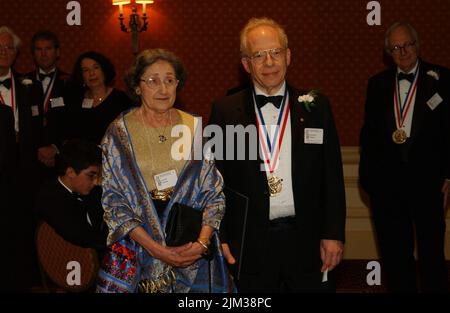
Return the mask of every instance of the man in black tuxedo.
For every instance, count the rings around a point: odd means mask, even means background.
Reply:
[[[41,218],[54,228],[57,233],[66,240],[78,246],[95,248],[100,257],[106,247],[107,228],[103,222],[103,211],[100,197],[90,192],[100,181],[101,150],[93,143],[77,140],[68,140],[62,146],[59,153],[56,157],[56,166],[58,173],[58,178],[45,182],[41,187],[36,197],[35,208]]]
[[[371,77],[368,84],[364,123],[361,133],[360,183],[370,197],[371,209],[384,271],[386,275],[388,289],[393,292],[416,292],[416,265],[414,257],[414,239],[416,239],[421,290],[427,292],[447,291],[448,285],[444,251],[445,219],[445,210],[449,184],[446,179],[450,178],[450,71],[440,66],[427,63],[419,58],[420,41],[416,31],[410,24],[397,22],[387,30],[385,37],[385,50],[392,58],[396,66]]]
[[[1,260],[9,263],[6,268],[11,269],[5,273],[5,283],[1,285],[8,290],[26,290],[31,287],[32,265],[32,252],[34,234],[32,228],[31,192],[34,185],[36,156],[36,141],[34,135],[40,132],[33,120],[39,119],[38,108],[35,102],[36,87],[33,81],[16,72],[12,68],[16,58],[20,41],[17,35],[9,28],[5,26],[0,26],[0,104],[1,128],[0,140],[1,144],[0,157],[2,161],[1,184],[2,203],[3,213],[1,226],[2,238],[8,238],[5,242],[10,257]]]
[[[225,156],[232,149],[239,154],[238,149],[246,149],[244,160],[226,158],[221,160],[216,150],[217,165],[223,176],[226,187],[238,192],[249,198],[246,230],[242,252],[242,266],[237,284],[239,292],[317,292],[334,291],[333,274],[329,273],[341,260],[343,250],[345,219],[345,198],[339,142],[329,103],[324,95],[317,93],[306,94],[285,83],[285,79],[291,56],[285,31],[274,21],[266,18],[250,20],[241,33],[242,64],[253,80],[252,86],[214,103],[209,123],[219,125],[225,134],[223,150]],[[245,139],[245,146],[225,145],[231,135],[226,132],[226,125],[236,126],[241,125],[255,134],[253,140],[244,134],[237,135],[238,140]],[[238,207],[227,206],[222,228],[229,233],[235,230],[230,226],[235,222],[228,219]],[[230,252],[225,233],[224,253],[229,263],[235,263],[234,257]],[[251,158],[252,147],[260,152],[260,157]],[[270,125],[279,125],[278,133]],[[256,125],[264,125],[258,133]]]
[[[26,75],[34,80],[39,86],[39,112],[41,116],[42,128],[43,133],[39,143],[38,156],[39,161],[49,168],[53,168],[55,156],[59,147],[66,138],[66,127],[70,118],[64,101],[64,91],[69,75],[57,68],[57,62],[60,56],[60,43],[58,37],[53,32],[44,30],[34,34],[31,43],[31,50],[36,66],[35,70]]]

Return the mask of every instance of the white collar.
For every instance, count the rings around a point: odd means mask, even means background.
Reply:
[[[58,178],[58,182],[67,190],[71,193],[73,193],[73,191],[68,187],[64,184],[60,178],[59,176]]]
[[[404,71],[397,67],[397,74],[402,73],[408,74],[413,73],[413,74],[415,73],[417,69],[419,64],[419,60],[417,60],[417,61],[413,69],[412,69],[407,73],[404,72]]]
[[[286,87],[286,81],[284,81],[282,86],[281,87],[273,96],[284,96],[285,91]],[[254,86],[256,95],[260,95],[269,96],[269,95],[260,89],[255,85]]]
[[[40,68],[39,67],[39,72],[40,74],[44,74],[51,73],[56,71],[56,67],[55,67],[50,70],[51,71],[46,72]]]

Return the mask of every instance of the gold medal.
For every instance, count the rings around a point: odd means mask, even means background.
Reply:
[[[401,129],[397,129],[393,132],[392,136],[393,142],[397,144],[401,144],[405,143],[407,139],[407,135],[405,131]]]
[[[278,177],[274,176],[272,176],[268,178],[268,184],[269,188],[270,196],[273,197],[279,194],[282,190],[282,179]]]

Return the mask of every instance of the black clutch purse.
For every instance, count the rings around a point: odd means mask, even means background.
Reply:
[[[174,203],[169,214],[165,230],[166,232],[166,242],[167,246],[179,246],[191,242],[196,242],[200,233],[202,225],[203,212],[186,205],[178,203]]]

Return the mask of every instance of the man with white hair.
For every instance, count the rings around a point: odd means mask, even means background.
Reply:
[[[449,190],[450,164],[450,71],[444,67],[428,63],[420,58],[420,39],[415,29],[409,23],[397,22],[387,29],[385,37],[385,49],[396,65],[369,79],[365,109],[364,124],[361,133],[360,183],[369,196],[374,224],[384,273],[386,274],[388,290],[392,292],[416,292],[416,264],[414,254],[414,247],[416,242],[421,292],[446,292],[448,288],[448,277],[444,254],[445,212]]]

